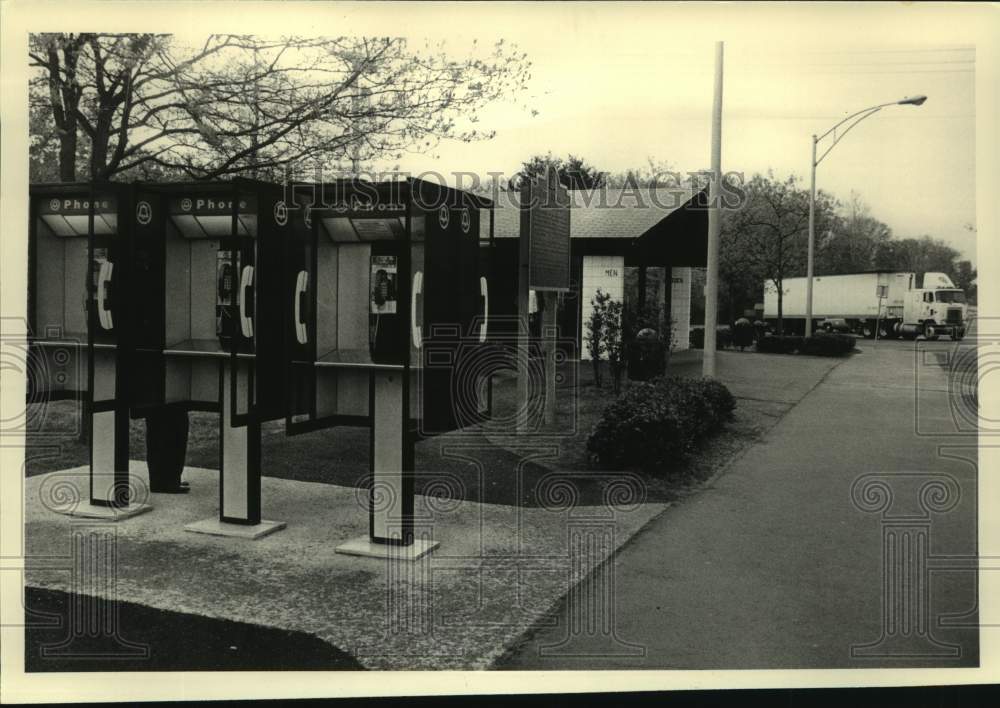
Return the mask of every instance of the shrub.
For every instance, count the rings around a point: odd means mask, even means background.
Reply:
[[[623,304],[616,300],[608,300],[604,316],[604,328],[602,334],[602,339],[607,356],[612,377],[613,388],[615,395],[620,394],[623,368],[625,361],[625,353],[623,325]]]
[[[801,348],[803,344],[803,337],[794,335],[784,336],[768,335],[757,340],[756,346],[757,352],[768,353],[793,353]]]
[[[732,329],[728,326],[723,325],[716,328],[716,349],[724,349],[731,345],[733,340],[733,336]],[[704,327],[700,328],[691,328],[689,336],[689,343],[691,348],[696,349],[704,349]]]
[[[732,418],[736,400],[724,385],[711,379],[687,379],[671,376],[633,384],[606,408],[588,439],[587,448],[600,464],[615,467],[638,467],[650,472],[666,472],[695,449],[702,440]]]
[[[827,356],[840,356],[851,352],[855,347],[855,338],[847,334],[835,333],[822,333],[804,339],[800,351],[804,354]]]
[[[599,287],[591,301],[592,309],[586,325],[584,342],[591,359],[593,368],[595,385],[600,388],[602,386],[601,365],[602,355],[606,353],[604,334],[607,306],[611,295],[603,292]]]
[[[723,349],[732,345],[733,341],[733,331],[731,327],[727,325],[718,326],[716,332],[716,345],[717,349]]]

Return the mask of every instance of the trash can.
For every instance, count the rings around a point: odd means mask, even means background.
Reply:
[[[751,322],[747,318],[743,317],[737,320],[734,324],[733,333],[733,344],[742,351],[753,344],[755,331]]]
[[[148,414],[145,420],[146,428],[147,463],[149,475],[150,491],[156,493],[182,493],[187,491],[187,486],[180,482],[185,460],[189,428],[188,413],[186,409],[176,406],[168,406]]]
[[[640,331],[629,345],[628,350],[628,375],[631,380],[648,380],[663,374],[665,366],[665,348],[656,331],[650,328],[645,328]]]

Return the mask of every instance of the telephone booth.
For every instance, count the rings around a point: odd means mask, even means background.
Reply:
[[[30,187],[29,266],[29,343],[37,355],[57,361],[58,374],[30,381],[35,392],[50,399],[70,397],[81,399],[84,416],[89,420],[89,498],[69,511],[75,515],[118,521],[149,509],[129,483],[128,403],[124,396],[130,346],[126,309],[129,284],[129,241],[134,207],[130,186],[106,183],[34,185]]]
[[[226,183],[139,184],[135,196],[148,212],[147,223],[136,230],[132,251],[137,275],[132,291],[134,348],[130,405],[133,417],[144,417],[166,406],[220,413],[220,516],[185,527],[191,531],[256,538],[284,527],[284,523],[261,519],[260,423],[284,417],[282,328],[283,324],[282,291],[284,244],[289,219],[280,186],[238,178]]]
[[[415,558],[437,545],[413,536],[413,448],[415,439],[471,425],[486,414],[473,362],[485,339],[486,293],[478,267],[481,212],[492,209],[489,200],[420,180],[410,180],[369,184],[358,180],[294,185],[290,235],[286,242],[286,340],[288,344],[287,429],[290,435],[340,425],[364,425],[372,428],[372,495],[392,499],[391,504],[371,504],[369,536],[337,547],[340,552],[382,556],[386,546],[404,547]]]

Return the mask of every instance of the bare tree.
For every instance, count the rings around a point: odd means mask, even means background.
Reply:
[[[791,176],[783,181],[776,179],[770,171],[766,176],[756,175],[744,185],[745,202],[739,210],[727,213],[723,243],[729,252],[724,257],[730,262],[743,260],[749,270],[761,274],[776,287],[778,298],[778,334],[783,334],[783,281],[785,277],[804,274],[805,268],[809,206],[809,192],[798,187],[798,178]],[[818,234],[828,228],[835,217],[835,202],[829,195],[819,192],[816,199],[816,229]]]
[[[459,60],[448,55],[441,44],[413,52],[401,38],[267,38],[212,34],[198,47],[183,47],[167,34],[41,34],[31,36],[29,56],[38,73],[32,83],[32,105],[49,107],[59,138],[60,179],[76,179],[77,162],[84,153],[89,157],[89,178],[106,179],[119,173],[152,168],[197,179],[211,179],[234,174],[271,174],[345,160],[398,159],[405,150],[428,150],[442,137],[468,141],[492,136],[492,132],[475,128],[477,111],[490,102],[518,94],[530,77],[527,56],[502,42]],[[89,141],[89,150],[82,150],[76,139],[81,131]]]

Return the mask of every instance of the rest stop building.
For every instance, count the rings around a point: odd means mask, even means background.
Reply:
[[[591,311],[591,300],[599,288],[623,304],[627,313],[645,305],[658,307],[670,316],[674,352],[689,349],[693,269],[707,266],[707,191],[678,188],[604,188],[570,191],[570,291],[560,295],[558,312],[559,338],[574,341],[579,358],[590,359],[585,345],[586,323]],[[519,236],[521,232],[520,207],[516,198],[500,194],[494,201],[493,243],[490,288],[491,329],[502,325],[496,319],[516,313],[516,286]],[[484,219],[481,229],[481,244],[488,244],[488,224]],[[537,301],[533,294],[531,300],[532,310]]]

